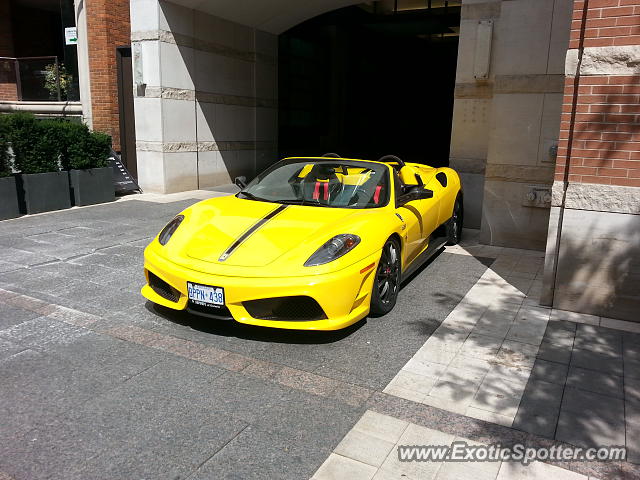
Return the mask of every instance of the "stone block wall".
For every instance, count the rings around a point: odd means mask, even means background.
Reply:
[[[144,190],[164,193],[209,187],[232,182],[235,176],[245,175],[250,178],[276,160],[277,114],[277,36],[172,3],[154,0],[133,0],[131,8],[134,67],[136,127],[139,181]]]
[[[561,308],[616,318],[640,321],[640,170],[640,0],[575,0],[570,45],[566,60],[566,72],[558,154],[555,177],[545,270],[543,302]]]
[[[544,249],[548,223],[550,191],[552,183],[562,101],[564,61],[569,39],[571,16],[571,0],[542,0],[531,2],[527,0],[489,1],[467,0],[463,1],[457,73],[450,164],[460,172],[465,190],[465,222],[468,227],[481,228],[481,241],[487,244],[525,248]],[[479,32],[487,21],[493,22],[487,78],[477,78],[478,64]]]

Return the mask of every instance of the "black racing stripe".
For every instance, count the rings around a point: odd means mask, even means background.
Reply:
[[[238,247],[267,222],[286,209],[289,205],[281,205],[275,209],[262,218],[247,230],[226,249],[219,258],[219,261],[222,262],[226,260]]]

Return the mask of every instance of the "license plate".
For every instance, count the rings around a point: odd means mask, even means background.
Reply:
[[[206,286],[189,282],[187,283],[188,289],[188,298],[195,304],[209,306],[223,306],[225,301],[224,294],[224,289],[221,287]]]

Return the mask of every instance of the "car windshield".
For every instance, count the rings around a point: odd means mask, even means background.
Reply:
[[[294,158],[282,160],[255,178],[250,184],[237,195],[243,198],[288,204],[294,204],[340,208],[373,208],[385,206],[389,198],[389,168],[383,164],[355,160]]]

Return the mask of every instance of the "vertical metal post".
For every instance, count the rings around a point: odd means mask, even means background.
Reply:
[[[398,10],[398,0],[395,0],[394,3],[394,14],[396,14]]]
[[[57,101],[60,102],[61,100],[61,90],[60,73],[58,59],[56,55],[55,60],[56,81],[57,93]]]
[[[18,101],[22,101],[22,92],[21,83],[20,68],[19,61],[16,57],[16,59],[14,59],[14,64],[16,80],[16,88]]]

